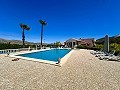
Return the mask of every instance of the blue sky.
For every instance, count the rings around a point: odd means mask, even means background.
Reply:
[[[57,41],[65,41],[66,39],[73,38],[100,38],[106,35],[107,34],[110,36],[120,34],[120,0],[0,0],[0,38],[11,39],[16,39],[21,40],[21,35],[22,31],[20,27],[19,28],[19,23],[24,23],[30,26],[32,30],[28,31],[25,31],[26,39],[27,41],[36,42],[40,42],[40,34],[41,26],[39,22],[40,18],[41,19],[45,20],[48,24],[44,28],[44,36],[45,42],[50,43]]]

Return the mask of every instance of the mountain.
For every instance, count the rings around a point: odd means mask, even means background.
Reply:
[[[0,38],[0,43],[8,43],[8,40]]]
[[[116,37],[120,37],[120,34],[117,35],[112,37],[118,38]]]
[[[9,40],[1,38],[0,39],[0,43],[4,43],[17,44],[22,45],[22,41],[20,40]],[[32,42],[29,42],[25,41],[26,44],[36,44]]]
[[[109,38],[109,42],[112,43],[116,43],[120,44],[120,34],[118,34],[118,35],[110,37]],[[104,44],[104,38],[101,38],[96,40],[96,44]]]
[[[22,45],[22,41],[20,40],[9,40],[1,38],[0,39],[0,43],[5,43],[9,44],[7,43],[13,44],[17,44]],[[40,45],[40,43],[37,43],[25,41],[25,44],[36,45]],[[43,45],[48,45],[48,43],[43,43]]]

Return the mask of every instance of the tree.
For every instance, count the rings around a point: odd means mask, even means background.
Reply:
[[[21,23],[20,26],[23,30],[22,33],[22,35],[23,47],[25,47],[25,37],[24,30],[30,30],[30,27],[28,25],[24,24]]]
[[[60,47],[61,45],[62,44],[58,41],[57,41],[54,43],[55,47]]]
[[[42,25],[41,30],[41,43],[40,48],[42,48],[42,44],[43,36],[43,27],[48,24],[44,21],[43,20],[39,20],[40,24]]]

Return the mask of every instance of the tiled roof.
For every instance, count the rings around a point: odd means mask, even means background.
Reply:
[[[79,39],[71,38],[66,41],[67,42],[77,41]]]

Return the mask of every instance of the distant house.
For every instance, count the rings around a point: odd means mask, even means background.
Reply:
[[[83,39],[79,38],[81,39],[77,39],[72,38],[68,39],[65,43],[65,47],[73,48],[79,45],[85,45],[83,46],[93,47],[94,45],[94,40],[95,42],[94,38]]]
[[[72,38],[68,39],[65,43],[65,47],[73,48],[74,47],[77,45],[77,41],[79,40]]]

